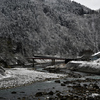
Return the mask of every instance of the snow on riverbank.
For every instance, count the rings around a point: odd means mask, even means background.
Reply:
[[[79,71],[92,73],[99,74],[100,74],[100,59],[93,61],[73,61],[69,62],[66,66],[67,69]]]
[[[53,60],[46,59],[42,60],[44,59],[36,59],[35,61],[38,63],[51,63],[52,61]],[[64,60],[55,60],[55,62],[64,62]]]
[[[2,76],[0,79],[0,88],[8,88],[17,86],[24,85],[30,83],[28,84],[38,81],[42,81],[50,78],[51,79],[65,77],[65,75],[60,74],[56,74],[43,72],[33,71],[35,70],[24,68],[14,68],[10,69],[7,69],[6,72],[6,76]]]

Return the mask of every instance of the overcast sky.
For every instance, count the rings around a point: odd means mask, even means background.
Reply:
[[[100,0],[73,0],[71,1],[75,1],[82,4],[83,5],[84,5],[94,10],[100,9]]]

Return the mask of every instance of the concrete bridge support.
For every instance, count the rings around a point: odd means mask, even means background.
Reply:
[[[35,60],[33,58],[33,66],[31,67],[34,67]]]
[[[55,65],[55,59],[52,59],[52,65]]]

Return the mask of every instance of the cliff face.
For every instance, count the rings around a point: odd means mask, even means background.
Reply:
[[[97,12],[83,6],[75,2],[71,2],[70,0],[4,0],[0,1],[0,48],[1,46],[0,55],[1,59],[5,59],[9,62],[10,59],[11,63],[16,62],[16,61],[12,59],[22,59],[23,63],[25,61],[24,57],[31,56],[35,54],[57,55],[64,56],[76,56],[81,50],[86,49],[90,49],[94,51],[98,51],[100,48],[100,39],[99,41],[100,33],[99,35],[100,27],[100,14]]]

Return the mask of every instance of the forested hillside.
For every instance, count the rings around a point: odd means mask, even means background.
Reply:
[[[0,58],[8,62],[6,63],[12,64],[16,63],[16,59],[19,63],[26,62],[25,57],[33,56],[34,54],[53,55],[66,56],[68,57],[77,56],[81,50],[91,50],[95,52],[99,51],[100,49],[100,32],[99,34],[100,28],[100,13],[97,11],[92,10],[82,5],[70,0],[1,0],[0,3]]]

